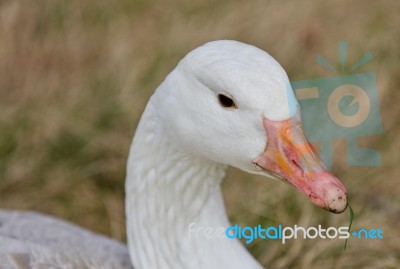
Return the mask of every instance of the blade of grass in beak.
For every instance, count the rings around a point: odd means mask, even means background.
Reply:
[[[351,233],[351,228],[354,218],[355,215],[353,210],[351,206],[349,205],[351,204],[348,204],[349,212],[350,219],[349,230],[350,235]],[[343,250],[346,250],[348,238],[347,238],[345,242]]]

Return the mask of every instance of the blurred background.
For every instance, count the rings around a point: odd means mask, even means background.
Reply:
[[[347,185],[351,204],[356,214],[353,229],[381,228],[384,232],[384,239],[349,239],[347,251],[343,251],[344,240],[302,239],[288,241],[285,245],[273,240],[256,241],[247,247],[261,263],[269,268],[400,268],[400,187],[399,150],[400,90],[400,1],[308,1],[203,1],[172,1],[38,0],[34,1],[12,0],[0,0],[0,207],[40,211],[69,221],[125,242],[124,191],[125,164],[131,139],[146,103],[154,90],[187,52],[208,41],[219,39],[233,39],[255,45],[269,52],[286,70],[291,81],[332,76],[332,72],[314,62],[316,54],[321,54],[335,66],[339,64],[338,41],[349,42],[348,63],[354,63],[369,50],[375,58],[356,72],[376,72],[383,128],[382,134],[363,138],[360,144],[380,150],[382,161],[381,167],[348,167],[345,158],[346,142],[341,140],[334,141],[334,172]],[[241,225],[261,225],[348,226],[349,213],[335,215],[320,209],[310,203],[306,197],[286,184],[247,174],[230,167],[223,189],[231,221]]]

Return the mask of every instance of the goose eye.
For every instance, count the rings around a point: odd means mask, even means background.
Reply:
[[[233,99],[225,93],[219,93],[218,95],[218,99],[221,106],[225,108],[229,108],[236,109],[237,107]]]

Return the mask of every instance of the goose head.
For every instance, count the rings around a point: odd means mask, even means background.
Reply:
[[[186,55],[169,75],[153,97],[153,102],[157,107],[159,121],[171,141],[188,154],[216,162],[236,167],[247,172],[281,180],[290,184],[309,197],[312,202],[325,209],[335,213],[342,213],[347,206],[346,188],[325,166],[305,136],[301,122],[300,109],[284,69],[266,52],[253,46],[234,41],[212,41],[198,48]]]

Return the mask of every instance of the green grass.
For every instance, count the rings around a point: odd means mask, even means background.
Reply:
[[[384,134],[364,139],[363,143],[381,150],[383,165],[380,167],[347,167],[342,157],[345,151],[343,141],[335,144],[335,172],[348,187],[350,200],[357,217],[353,224],[354,228],[382,228],[386,239],[379,241],[350,239],[344,252],[342,240],[293,240],[284,245],[273,241],[256,241],[247,247],[267,268],[400,268],[400,215],[399,154],[400,142],[398,138],[400,109],[399,77],[400,43],[399,17],[400,7],[397,1],[370,3],[363,1],[293,1],[289,2],[269,1],[133,1],[123,0],[112,3],[108,1],[48,0],[30,1],[8,0],[0,3],[0,207],[41,211],[65,219],[120,240],[125,240],[124,199],[125,162],[133,133],[147,100],[157,86],[187,52],[205,42],[217,39],[235,39],[256,45],[270,52],[283,66],[292,80],[307,79],[333,75],[314,62],[315,55],[321,54],[332,62],[338,61],[337,42],[349,41],[348,61],[352,63],[367,51],[371,51],[375,59],[359,70],[377,72]],[[348,214],[334,215],[313,206],[303,195],[281,182],[250,176],[235,169],[230,169],[223,188],[231,221],[243,225],[294,225],[315,226],[320,224],[338,227],[348,225]]]

